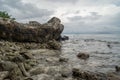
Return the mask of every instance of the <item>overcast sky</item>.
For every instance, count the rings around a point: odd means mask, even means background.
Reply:
[[[46,22],[47,20],[54,16],[60,18],[65,27],[64,33],[85,33],[120,33],[120,0],[0,0],[0,10],[2,11],[6,11],[16,18],[17,21],[22,22],[27,22],[30,20],[34,20],[38,21],[42,23]]]

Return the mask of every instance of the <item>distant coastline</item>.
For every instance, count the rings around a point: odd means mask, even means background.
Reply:
[[[63,34],[120,34],[120,32],[118,31],[116,32],[63,32]]]

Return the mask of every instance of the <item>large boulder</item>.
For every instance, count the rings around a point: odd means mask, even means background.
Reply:
[[[51,18],[53,19],[50,19],[47,23],[39,25],[38,24],[36,28],[36,25],[31,25],[19,23],[15,21],[13,21],[9,19],[4,19],[0,18],[0,39],[8,40],[12,41],[27,42],[34,42],[45,43],[49,41],[50,40],[57,40],[59,39],[62,32],[64,28],[64,27],[61,23],[60,19],[59,19],[55,17]]]

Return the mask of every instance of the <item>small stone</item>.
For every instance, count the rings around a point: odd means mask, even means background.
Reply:
[[[69,40],[69,37],[68,36],[65,36],[61,37],[61,39],[62,41]]]
[[[30,64],[24,63],[24,66],[27,72],[28,71],[33,67],[29,65]]]
[[[35,80],[33,78],[27,77],[29,78],[25,78],[24,80]]]
[[[115,66],[116,72],[120,72],[120,66]]]
[[[15,56],[12,61],[17,63],[22,62],[24,62],[26,60],[23,56],[19,55],[17,56]]]
[[[80,53],[76,56],[80,59],[84,59],[85,60],[89,58],[89,54],[81,53]]]
[[[19,68],[24,76],[27,77],[31,76],[30,75],[26,70],[23,63],[18,63]]]
[[[79,69],[75,68],[73,68],[72,71],[72,76],[75,77],[79,77],[80,75],[79,71],[81,71]]]
[[[33,67],[34,66],[38,65],[37,64],[37,61],[33,59],[29,60],[27,60],[25,61],[27,65],[28,64]]]
[[[68,62],[68,58],[64,58],[63,57],[59,58],[59,62]]]
[[[61,75],[62,77],[66,78],[70,76],[70,72],[68,71],[64,72],[62,72]]]
[[[46,57],[46,62],[53,63],[60,61],[59,60],[59,58],[55,57],[48,57],[47,59]]]
[[[40,67],[32,69],[30,71],[31,76],[32,75],[37,75],[45,72],[45,69],[43,67]]]
[[[34,58],[32,54],[30,53],[24,52],[20,52],[21,55],[27,59],[33,59]]]

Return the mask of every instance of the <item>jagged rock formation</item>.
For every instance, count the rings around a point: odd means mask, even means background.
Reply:
[[[15,21],[9,19],[1,18],[0,19],[0,80],[7,80],[5,79],[11,80],[35,80],[33,79],[32,79],[31,74],[29,71],[30,70],[36,66],[38,65],[37,59],[35,58],[33,54],[29,52],[29,50],[36,49],[44,48],[53,49],[59,50],[61,48],[61,44],[60,44],[59,40],[61,36],[62,30],[63,32],[64,27],[61,23],[60,19],[53,17],[53,18],[48,21],[48,22],[44,24],[40,24],[40,23],[35,21],[31,21],[27,24],[19,23]]]
[[[45,43],[51,40],[59,40],[61,34],[64,28],[64,27],[61,23],[60,19],[59,19],[55,17],[54,17],[47,22],[48,23],[43,24],[37,23],[39,22],[32,21],[28,24],[30,25],[25,25],[9,19],[0,19],[0,39],[8,40],[12,41],[27,42],[34,42]]]

